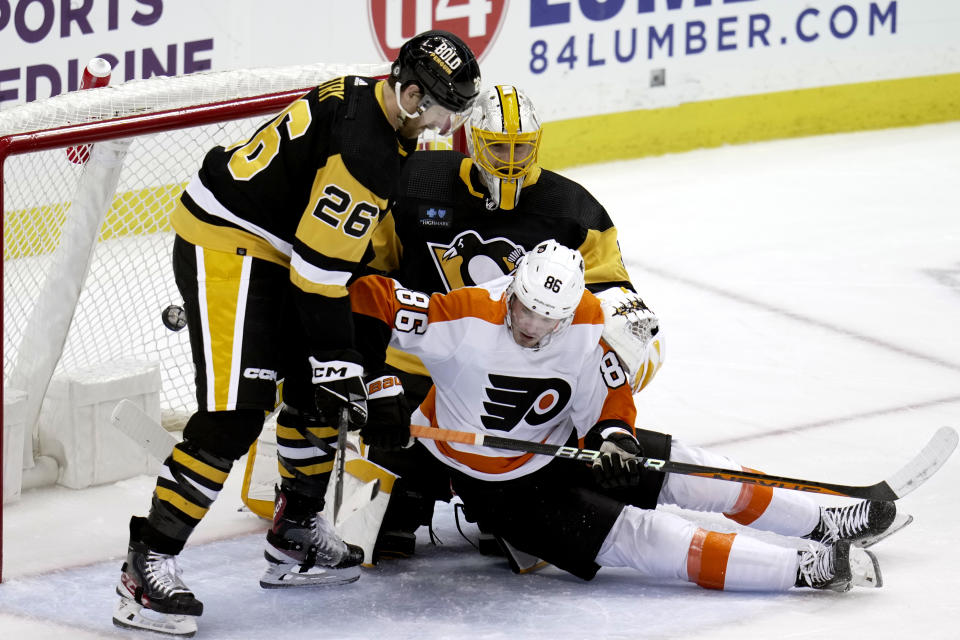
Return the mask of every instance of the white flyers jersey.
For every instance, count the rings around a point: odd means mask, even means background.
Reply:
[[[579,439],[599,421],[618,420],[632,426],[636,414],[628,381],[613,351],[601,339],[605,319],[598,299],[585,291],[570,326],[552,337],[547,345],[537,350],[518,346],[505,323],[507,308],[505,292],[513,278],[507,276],[480,287],[469,287],[430,296],[404,289],[394,280],[375,275],[358,279],[349,289],[353,311],[375,318],[391,327],[390,345],[419,357],[429,371],[435,385],[410,420],[417,425],[563,445],[574,432]],[[552,460],[547,456],[423,439],[424,446],[442,462],[470,476],[486,480],[507,480],[537,471]]]

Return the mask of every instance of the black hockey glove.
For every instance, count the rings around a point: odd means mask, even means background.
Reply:
[[[626,424],[616,421],[597,424],[587,437],[588,442],[599,443],[600,458],[592,464],[592,469],[595,479],[600,487],[607,489],[613,489],[639,486],[641,481],[641,468],[636,458],[642,455],[642,449],[633,435],[629,432]]]
[[[312,371],[312,382],[315,388],[315,401],[318,417],[326,424],[333,427],[339,427],[340,413],[343,407],[348,408],[348,430],[353,431],[362,428],[367,419],[367,405],[366,388],[362,378],[363,367],[356,362],[340,360],[320,361],[310,355],[309,360]]]
[[[366,424],[361,431],[362,438],[368,446],[385,449],[397,449],[411,445],[409,424],[411,411],[405,398],[401,381],[394,375],[370,376],[367,386],[368,402],[368,418]]]

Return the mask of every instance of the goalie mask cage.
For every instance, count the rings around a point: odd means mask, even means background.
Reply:
[[[24,468],[32,466],[37,419],[51,379],[55,373],[128,359],[159,363],[161,419],[170,429],[183,424],[196,407],[188,332],[168,330],[160,320],[165,307],[182,303],[173,278],[171,263],[173,232],[168,219],[180,193],[210,148],[247,140],[259,125],[317,84],[340,75],[386,76],[389,64],[372,65],[316,65],[194,74],[180,77],[159,77],[67,94],[0,111],[0,199],[3,205],[3,397],[22,397],[24,409]],[[420,144],[422,148],[464,147],[461,136],[457,144],[441,139]],[[2,578],[3,505],[0,501],[0,582]],[[0,438],[0,465],[5,459]],[[0,468],[0,496],[4,476]]]

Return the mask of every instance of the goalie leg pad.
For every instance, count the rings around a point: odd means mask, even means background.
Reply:
[[[362,548],[364,556],[363,565],[372,566],[376,563],[374,548],[394,487],[397,476],[358,454],[359,446],[348,446],[357,439],[355,434],[348,434],[343,491],[345,496],[341,512],[335,523],[338,534],[347,542]],[[332,483],[327,489],[327,515],[332,521],[333,487]],[[378,479],[377,490],[375,494],[369,490],[370,482]],[[367,501],[363,500],[364,495],[371,498]],[[356,509],[352,506],[356,501]]]

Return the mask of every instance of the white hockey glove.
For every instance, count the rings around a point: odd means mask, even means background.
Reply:
[[[600,458],[592,464],[593,475],[599,486],[606,489],[613,489],[638,486],[641,481],[641,469],[636,457],[642,456],[642,450],[637,440],[628,429],[627,425],[618,421],[600,422],[591,430],[586,439],[587,442],[599,442]]]
[[[639,295],[622,287],[613,287],[597,294],[604,312],[605,322],[602,337],[616,353],[628,376],[633,394],[647,386],[661,366],[664,356],[664,343],[657,316],[648,308]]]
[[[365,443],[369,446],[385,449],[397,449],[411,444],[409,423],[411,411],[405,397],[400,379],[392,375],[370,376],[367,386],[367,398],[368,416],[366,424],[361,430],[361,435]]]
[[[320,361],[310,355],[309,361],[312,371],[312,382],[315,389],[315,401],[318,417],[329,426],[338,426],[340,411],[345,405],[348,410],[348,430],[359,430],[367,421],[367,401],[366,386],[362,378],[363,367],[356,362],[341,360]]]

